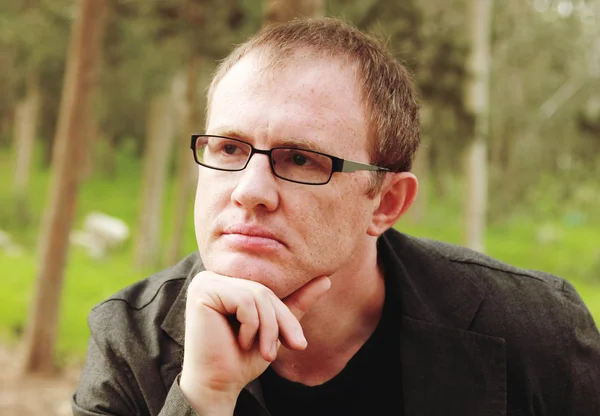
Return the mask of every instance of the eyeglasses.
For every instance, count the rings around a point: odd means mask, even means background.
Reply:
[[[208,135],[191,135],[191,145],[196,163],[207,168],[224,171],[240,171],[246,168],[253,154],[263,154],[268,156],[272,172],[277,177],[292,182],[310,185],[323,185],[329,182],[334,172],[377,171],[388,172],[392,170],[387,168],[346,160],[322,153],[314,151],[291,147],[275,147],[268,150],[260,150],[255,148],[250,144],[240,140],[222,136]]]

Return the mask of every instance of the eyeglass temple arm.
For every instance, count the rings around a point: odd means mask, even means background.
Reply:
[[[341,159],[335,158],[333,165],[333,172],[345,172],[368,171],[384,171],[388,172],[391,171],[390,169],[362,163]]]

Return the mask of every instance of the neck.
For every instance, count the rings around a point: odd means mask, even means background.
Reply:
[[[332,287],[302,319],[301,324],[308,342],[307,350],[298,352],[281,347],[276,361],[272,363],[272,368],[281,376],[290,380],[308,385],[316,385],[324,383],[339,373],[373,333],[381,317],[385,295],[385,286],[383,274],[378,268],[376,244],[373,240],[373,244],[359,255],[353,256],[356,260],[331,276]]]

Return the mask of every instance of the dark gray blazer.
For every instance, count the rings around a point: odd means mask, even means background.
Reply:
[[[378,242],[379,257],[386,263],[386,283],[391,280],[401,299],[402,316],[397,317],[402,329],[402,342],[399,349],[403,363],[402,380],[405,415],[458,415],[462,416],[547,415],[600,416],[600,334],[583,302],[569,283],[552,275],[515,268],[464,248],[429,240],[413,238],[389,229]],[[176,379],[181,370],[186,288],[190,281],[203,267],[197,254],[193,254],[177,265],[129,287],[95,307],[89,316],[91,335],[85,367],[72,403],[74,415],[195,415],[180,392]],[[259,381],[254,381],[240,394],[235,415],[269,415],[263,405]]]

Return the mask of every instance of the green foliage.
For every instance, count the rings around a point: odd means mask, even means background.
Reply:
[[[491,176],[487,243],[489,254],[519,266],[548,271],[573,280],[598,320],[600,316],[600,151],[600,42],[600,0],[581,1],[569,16],[558,13],[559,0],[544,2],[509,0],[494,3],[489,155]],[[101,135],[94,151],[98,169],[82,188],[78,204],[76,227],[87,212],[98,210],[124,219],[136,231],[143,145],[147,120],[147,103],[167,88],[176,74],[182,71],[191,56],[203,57],[199,87],[203,89],[216,60],[223,58],[235,45],[261,27],[263,2],[258,0],[114,0],[106,31],[94,111]],[[403,221],[397,227],[411,233],[458,243],[462,242],[462,186],[458,178],[462,168],[462,150],[470,138],[472,121],[464,108],[463,91],[466,78],[466,0],[444,0],[436,2],[377,0],[358,1],[332,0],[327,2],[328,15],[339,16],[385,38],[397,57],[413,71],[423,102],[423,132],[429,150],[430,188],[426,220],[419,225]],[[69,31],[74,11],[75,0],[10,0],[0,4],[0,145],[7,143],[16,102],[24,96],[28,77],[37,76],[42,89],[43,108],[28,200],[32,221],[26,225],[19,224],[8,178],[12,177],[8,148],[0,150],[0,229],[8,230],[27,251],[22,258],[0,257],[0,269],[5,289],[0,294],[0,335],[15,336],[22,330],[35,272],[37,235],[47,196],[47,165],[59,107]],[[83,318],[92,305],[126,284],[143,277],[130,269],[131,247],[129,243],[105,262],[90,260],[79,250],[72,251],[67,274],[59,343],[60,354],[81,356],[87,332]],[[170,230],[172,182],[167,190],[163,230]],[[195,242],[191,217],[186,230],[184,250],[193,251]],[[566,87],[573,88],[571,93],[561,96]],[[548,5],[545,10],[535,10],[541,3]]]
[[[202,72],[211,72],[215,61],[224,57],[234,44],[258,29],[260,22],[256,9],[260,10],[256,1],[172,0],[165,2],[149,2],[145,0],[135,0],[126,2],[116,2],[105,38],[104,65],[99,83],[98,100],[98,117],[101,130],[117,144],[126,138],[137,140],[137,148],[141,148],[145,133],[148,104],[153,97],[167,91],[174,76],[184,68],[191,56],[204,57]]]
[[[490,227],[486,241],[489,255],[522,267],[546,271],[566,278],[573,282],[596,318],[600,322],[600,220],[592,205],[581,202],[579,207],[584,216],[571,215],[555,216],[549,211],[539,215],[531,215],[526,211],[515,212],[508,221]],[[89,333],[85,318],[93,306],[120,289],[146,276],[156,270],[149,270],[142,274],[132,269],[132,246],[129,242],[105,260],[90,259],[82,249],[75,247],[70,251],[62,298],[57,349],[62,362],[83,359]],[[0,253],[0,275],[3,289],[0,293],[0,339],[14,343],[23,332],[37,271],[35,249],[42,210],[45,203],[48,172],[42,169],[34,171],[28,198],[36,220],[25,230],[16,225],[7,209],[11,205],[9,182],[0,181],[0,228],[9,231],[25,251],[22,257],[10,257]],[[132,148],[117,153],[117,174],[113,179],[100,172],[83,184],[77,210],[76,229],[86,214],[92,211],[100,211],[121,218],[136,232],[140,181],[140,167]],[[420,224],[413,224],[407,219],[401,221],[396,228],[410,234],[456,243],[462,242],[462,230],[459,183],[453,180],[448,186],[452,191],[446,201],[432,196],[425,221]],[[192,215],[190,211],[184,238],[184,252],[192,252],[196,246]],[[168,231],[171,222],[173,182],[170,182],[165,200],[167,204],[163,219],[164,229]],[[0,177],[9,177],[8,153],[0,150]],[[547,196],[538,203],[544,205],[553,201]]]
[[[0,2],[0,117],[10,113],[16,101],[24,96],[27,78],[33,74],[37,75],[49,90],[60,88],[70,28],[73,0],[40,0],[32,1],[16,0]]]
[[[569,16],[558,13],[559,0],[544,2],[508,0],[494,2],[490,137],[489,142],[491,185],[498,192],[490,203],[492,220],[502,220],[505,212],[524,201],[528,192],[541,180],[539,173],[560,173],[564,178],[562,193],[566,198],[586,172],[599,166],[600,109],[599,58],[599,0],[577,3]],[[174,76],[182,71],[191,56],[202,56],[204,75],[238,43],[257,30],[262,24],[263,2],[258,0],[170,0],[166,1],[119,0],[110,2],[112,9],[106,31],[94,115],[103,136],[113,144],[132,139],[139,155],[143,152],[149,102],[156,95],[167,90]],[[341,17],[384,38],[399,59],[413,71],[423,103],[423,136],[429,148],[429,163],[434,182],[441,184],[448,173],[462,171],[461,155],[471,136],[472,119],[464,107],[463,92],[466,79],[465,62],[468,52],[467,41],[466,0],[446,0],[435,2],[372,0],[353,2],[346,0],[326,1],[327,14]],[[15,0],[0,4],[0,120],[4,127],[0,136],[9,134],[6,121],[11,119],[16,101],[23,97],[26,79],[33,74],[39,76],[43,97],[42,120],[39,136],[44,142],[45,156],[40,160],[48,162],[60,100],[67,40],[74,11],[75,0]],[[550,116],[544,110],[563,86],[573,82],[575,93],[558,102]]]
[[[429,115],[423,118],[423,127],[425,134],[436,137],[435,148],[444,149],[454,147],[454,153],[465,144],[472,120],[464,110],[462,89],[466,79],[465,62],[467,53],[464,17],[466,13],[464,0],[447,0],[443,2],[428,2],[408,1],[374,0],[366,2],[348,2],[340,0],[328,2],[330,15],[342,16],[348,21],[386,41],[396,57],[414,73],[414,77],[421,97]],[[442,150],[438,154],[438,161],[441,163],[447,153]],[[452,137],[451,141],[445,137]]]

